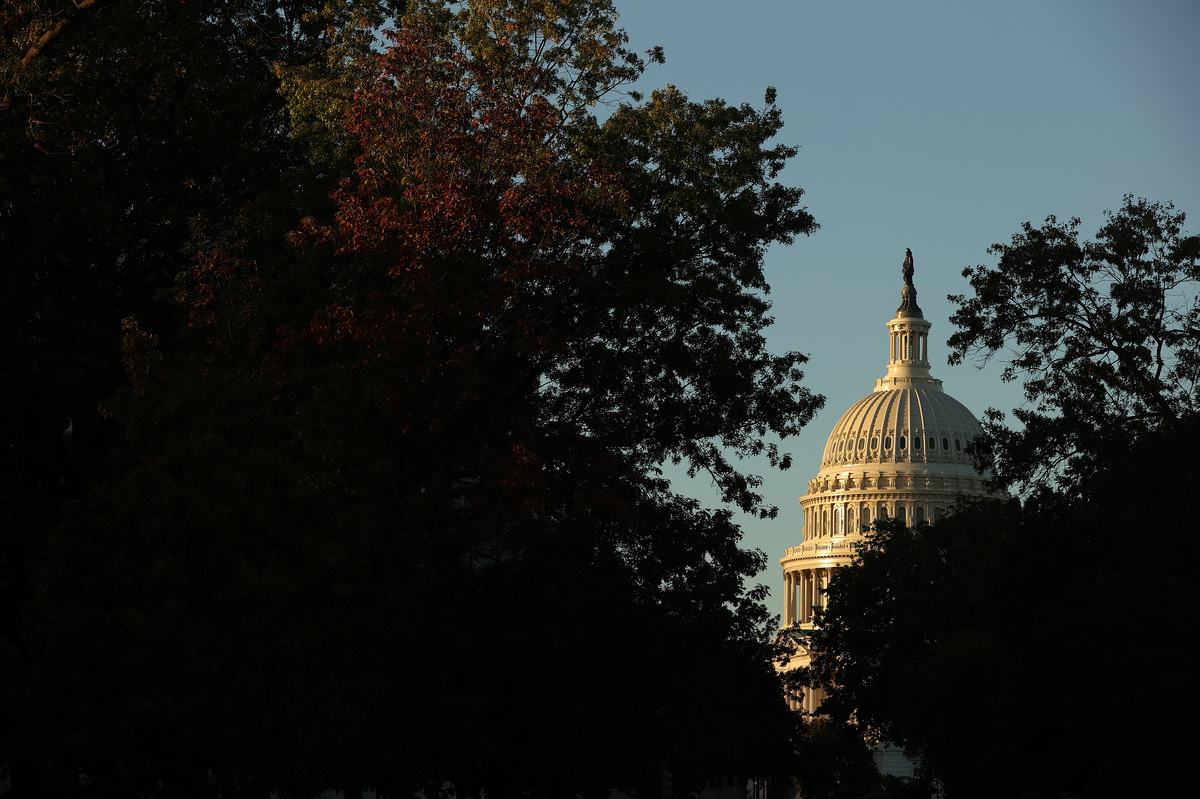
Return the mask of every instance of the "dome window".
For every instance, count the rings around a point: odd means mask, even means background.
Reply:
[[[920,450],[921,448],[922,442],[920,437],[914,437],[913,442],[913,446],[914,450]]]
[[[930,436],[928,440],[928,448],[931,450],[936,450],[937,448],[936,437]]]
[[[906,448],[906,437],[900,436],[898,439],[898,449],[902,450]]]
[[[957,438],[955,440],[955,450],[957,451],[961,451],[962,449],[961,440]]]
[[[944,437],[942,439],[942,449],[948,451],[950,447],[949,448],[949,443],[948,438]]]
[[[889,436],[885,438],[884,448],[890,450],[892,447],[892,438]]]
[[[872,451],[878,449],[878,438],[873,435],[870,446]]]
[[[866,443],[865,438],[860,438],[858,444],[858,448],[860,451],[865,449],[865,445]]]

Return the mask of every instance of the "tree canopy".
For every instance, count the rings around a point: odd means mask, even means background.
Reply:
[[[1088,485],[1092,497],[1087,503],[1047,497],[1039,501],[983,504],[963,509],[929,527],[910,529],[893,520],[879,524],[854,566],[832,580],[828,609],[821,617],[811,680],[825,685],[829,697],[822,710],[838,720],[852,719],[874,739],[900,745],[943,783],[948,797],[1116,797],[1169,791],[1186,781],[1188,735],[1178,735],[1178,722],[1200,710],[1200,696],[1186,666],[1199,654],[1188,622],[1200,613],[1200,595],[1187,572],[1199,551],[1188,531],[1197,475],[1178,444],[1196,441],[1194,428],[1184,437],[1150,434],[1130,451],[1137,464],[1117,465]],[[1140,575],[1131,579],[1131,552],[1162,551]]]
[[[1127,194],[1119,211],[1109,213],[1093,241],[1079,241],[1079,218],[1061,223],[1051,215],[1039,229],[1026,222],[1009,244],[996,244],[989,250],[1000,257],[997,265],[963,270],[975,295],[949,297],[959,307],[950,320],[959,328],[950,339],[951,363],[1002,357],[1004,380],[1021,380],[1028,404],[1012,412],[1022,429],[1007,429],[1001,412],[989,409],[977,451],[1000,485],[1036,486],[1053,477],[1061,488],[1090,475],[1094,467],[1120,455],[1141,432],[1170,430],[1200,410],[1200,236],[1184,233],[1185,215],[1168,203],[1153,203]]]
[[[653,785],[667,763],[681,789],[711,776],[787,769],[793,724],[770,663],[772,623],[751,580],[766,558],[743,548],[730,509],[708,509],[673,492],[660,470],[668,461],[711,476],[730,505],[772,515],[737,459],[762,454],[781,469],[790,461],[766,439],[796,433],[823,402],[800,384],[803,355],[769,353],[764,249],[816,229],[798,190],[776,180],[795,149],[773,142],[783,124],[771,90],[761,106],[694,101],[670,86],[643,99],[618,92],[644,70],[605,0],[426,1],[395,9],[367,4],[42,7],[6,21],[9,66],[42,31],[66,18],[73,33],[7,72],[6,158],[16,165],[3,233],[18,251],[7,332],[25,358],[22,375],[42,440],[57,442],[41,468],[6,472],[7,494],[32,493],[39,503],[5,539],[4,699],[16,723],[3,733],[17,790],[95,795],[310,795],[326,788],[589,795]],[[49,154],[48,135],[72,141],[74,157],[30,165],[13,153]],[[39,451],[36,442],[11,439],[12,461]],[[107,216],[73,223],[70,203]],[[49,175],[62,183],[59,195],[34,190]],[[613,99],[616,107],[602,120],[592,106]],[[111,120],[100,109],[132,97]],[[69,485],[61,472],[86,455]],[[374,38],[389,12],[395,29]]]

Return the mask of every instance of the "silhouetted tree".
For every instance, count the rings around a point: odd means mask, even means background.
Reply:
[[[658,763],[669,763],[680,791],[710,775],[786,769],[793,724],[769,661],[771,621],[748,580],[764,566],[763,554],[742,549],[730,510],[709,510],[672,492],[659,467],[672,461],[711,475],[730,504],[771,515],[735,457],[764,454],[782,469],[789,461],[763,439],[796,433],[822,402],[799,385],[802,355],[767,353],[764,248],[815,228],[797,190],[774,182],[793,149],[771,143],[783,123],[770,92],[764,108],[693,102],[674,89],[621,105],[602,123],[588,109],[642,72],[607,2],[413,2],[376,56],[352,7],[318,18],[337,22],[320,60],[279,68],[301,164],[274,172],[285,190],[233,197],[191,216],[188,261],[171,278],[177,316],[126,317],[118,350],[126,387],[104,403],[121,436],[101,480],[71,511],[37,563],[21,689],[29,733],[18,742],[23,758],[54,791],[129,795],[310,793],[371,784],[393,794],[452,786],[458,793],[588,795],[655,782]],[[337,188],[322,202],[318,186],[332,179]]]
[[[1186,216],[1169,205],[1126,196],[1122,207],[1100,228],[1094,241],[1079,242],[1077,218],[1063,225],[1051,216],[1040,229],[1026,223],[1010,244],[995,244],[990,251],[1000,256],[997,266],[963,270],[975,295],[949,297],[960,307],[950,320],[959,328],[950,339],[952,364],[974,356],[983,361],[996,357],[1005,359],[1004,380],[1021,380],[1028,403],[1012,412],[1022,427],[1015,431],[1003,426],[1003,413],[989,408],[977,449],[981,466],[991,469],[998,484],[1030,488],[1050,482],[1065,488],[1093,473],[1093,467],[1119,457],[1143,431],[1166,431],[1200,412],[1200,238],[1182,231]]]

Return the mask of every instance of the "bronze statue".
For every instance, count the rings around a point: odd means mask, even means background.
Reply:
[[[906,285],[911,286],[913,285],[913,275],[914,271],[913,260],[913,256],[910,248],[906,248],[906,257],[903,263],[902,270],[904,281]]]

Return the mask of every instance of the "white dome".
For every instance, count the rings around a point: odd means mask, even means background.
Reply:
[[[931,377],[928,356],[928,333],[932,325],[923,318],[912,283],[905,283],[896,316],[888,322],[889,354],[886,376],[877,380],[874,391],[850,407],[839,419],[826,443],[819,471],[800,500],[804,515],[802,543],[787,550],[781,561],[790,584],[784,623],[810,624],[814,581],[827,580],[831,571],[849,564],[873,521],[894,516],[912,525],[935,520],[952,510],[958,499],[993,496],[966,451],[969,443],[982,433],[978,419],[962,404],[944,392],[941,381]],[[807,599],[796,599],[795,586],[806,586]]]
[[[839,420],[828,439],[821,463],[822,468],[852,469],[857,466],[879,469],[878,464],[961,464],[969,467],[971,462],[965,451],[967,443],[980,434],[981,428],[975,416],[962,404],[942,391],[939,384],[920,387],[909,387],[874,392],[855,403]]]

